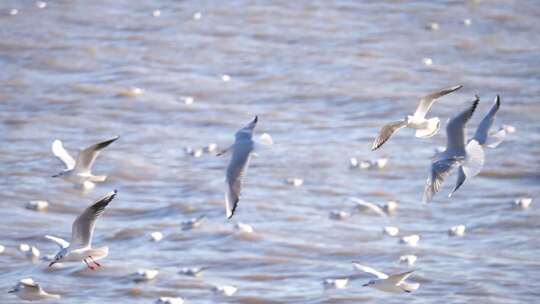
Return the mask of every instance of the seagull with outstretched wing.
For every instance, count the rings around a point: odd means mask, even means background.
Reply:
[[[424,118],[437,99],[441,97],[456,91],[463,86],[459,85],[432,93],[421,98],[416,110],[413,115],[409,115],[401,120],[389,123],[382,127],[378,136],[372,144],[371,150],[379,149],[394,133],[403,128],[408,127],[416,130],[415,136],[421,138],[428,138],[434,136],[439,131],[440,125],[440,119],[436,117],[428,119]]]
[[[69,182],[81,185],[86,189],[90,189],[94,187],[96,182],[104,182],[108,176],[97,176],[92,174],[91,169],[96,159],[101,151],[119,138],[119,135],[113,138],[90,146],[79,152],[79,154],[76,160],[65,150],[61,141],[57,139],[53,142],[52,147],[53,154],[61,160],[65,164],[66,169],[59,173],[52,176],[54,177],[59,177]]]
[[[60,251],[56,254],[53,260],[48,267],[60,262],[83,261],[90,269],[95,270],[95,266],[100,267],[101,265],[95,261],[108,256],[108,247],[92,248],[92,238],[97,219],[101,216],[108,204],[115,198],[118,191],[114,190],[100,199],[84,210],[84,212],[78,216],[72,225],[72,233],[70,243],[58,237],[48,235],[44,236],[55,243],[60,247]]]
[[[454,168],[462,166],[466,176],[471,177],[477,175],[483,166],[484,160],[484,153],[482,148],[476,140],[472,140],[466,145],[466,125],[477,108],[479,101],[479,97],[477,96],[468,108],[457,115],[449,121],[446,128],[447,138],[446,150],[438,154],[431,166],[431,172],[426,185],[423,198],[423,202],[429,202],[432,198],[439,190],[445,178],[450,175]]]
[[[271,136],[265,133],[261,135],[260,139],[257,143],[253,139],[253,133],[258,121],[258,117],[257,116],[247,125],[235,133],[235,141],[233,145],[217,154],[218,156],[226,153],[230,151],[232,153],[230,161],[226,171],[226,183],[227,189],[225,195],[226,215],[229,220],[232,217],[237,207],[240,197],[243,179],[250,162],[251,156],[259,143],[268,146],[273,144]]]

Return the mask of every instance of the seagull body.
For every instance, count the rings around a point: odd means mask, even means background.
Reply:
[[[371,287],[385,292],[396,293],[408,292],[409,293],[419,288],[420,284],[416,283],[410,283],[405,281],[414,271],[414,270],[392,275],[388,275],[384,273],[378,271],[370,267],[354,262],[353,263],[355,269],[374,275],[376,278],[363,285],[365,287]]]
[[[54,294],[50,294],[44,291],[40,285],[35,282],[31,278],[27,278],[19,281],[17,285],[11,290],[7,293],[13,293],[22,300],[33,301],[52,299],[60,299],[60,295]]]
[[[530,197],[524,197],[514,200],[513,205],[513,206],[517,208],[526,209],[530,206],[532,202],[532,198]]]
[[[96,182],[104,182],[108,176],[97,176],[92,174],[91,170],[93,165],[101,150],[102,150],[120,137],[117,136],[109,140],[92,145],[79,152],[77,160],[74,160],[70,154],[64,149],[62,142],[58,139],[53,142],[52,147],[53,154],[65,164],[66,169],[52,177],[59,177],[69,182],[76,184],[81,185],[86,189],[90,189],[94,187]]]
[[[350,197],[347,199],[355,203],[355,206],[353,210],[358,211],[370,211],[382,217],[386,217],[387,215],[383,209],[379,206],[373,203],[367,202],[361,199],[356,198],[354,197]]]
[[[406,127],[417,130],[415,136],[421,138],[428,138],[433,136],[439,131],[440,125],[440,119],[436,117],[428,119],[424,118],[435,101],[439,98],[460,89],[463,86],[460,85],[449,88],[424,96],[420,101],[414,114],[413,115],[409,115],[403,119],[395,122],[390,123],[382,127],[378,136],[373,143],[371,149],[375,150],[379,148],[398,130]]]
[[[90,264],[88,260],[100,268],[101,265],[95,261],[108,256],[108,247],[92,248],[91,243],[96,221],[100,215],[104,212],[106,206],[113,200],[117,192],[115,189],[114,191],[106,195],[84,210],[82,214],[77,217],[72,226],[72,234],[70,242],[60,238],[48,235],[44,236],[48,239],[56,243],[60,248],[60,250],[49,265],[49,267],[59,262],[77,262],[84,261],[88,268],[95,270],[95,267]]]
[[[342,278],[338,279],[326,279],[322,282],[326,289],[327,288],[344,289],[347,285],[349,281],[349,279],[347,278]]]
[[[229,220],[232,217],[237,207],[241,192],[243,178],[247,169],[252,155],[256,147],[256,143],[253,139],[253,133],[259,117],[255,116],[254,120],[244,127],[236,132],[235,137],[235,141],[233,145],[217,154],[218,156],[226,153],[229,151],[232,153],[230,161],[226,171],[226,180],[227,190],[225,194],[226,210],[226,215]],[[269,134],[263,133],[260,138],[260,143],[264,145],[272,145],[272,140]]]
[[[201,276],[203,272],[207,270],[209,268],[207,267],[193,267],[189,268],[182,268],[179,273],[185,275],[195,277]]]
[[[201,222],[205,219],[206,215],[201,215],[201,216],[194,218],[191,219],[189,220],[181,222],[182,230],[190,230],[198,227],[203,223]]]
[[[155,304],[182,304],[184,303],[184,299],[180,297],[160,297],[159,299],[155,301]]]
[[[137,282],[142,282],[149,281],[155,278],[159,273],[159,271],[158,270],[148,269],[140,269],[136,271],[138,272],[133,273],[132,276],[134,281]]]
[[[487,147],[491,148],[495,148],[505,139],[506,135],[506,131],[503,129],[493,133],[490,133],[489,131],[494,122],[496,114],[500,107],[500,98],[497,94],[494,104],[486,115],[482,120],[479,125],[476,131],[474,136],[469,143],[474,140],[483,148]],[[459,167],[458,178],[456,184],[453,191],[449,194],[449,198],[462,186],[465,181],[467,177],[464,171],[463,165]]]
[[[414,235],[409,235],[401,237],[399,241],[401,244],[405,244],[413,247],[417,246],[418,243],[420,239],[420,236],[416,234],[412,234]]]
[[[400,263],[404,263],[408,265],[409,266],[413,266],[417,259],[417,256],[413,255],[402,255],[401,257],[400,255],[399,261]]]
[[[466,226],[464,225],[459,225],[451,227],[448,231],[448,235],[451,236],[462,236],[465,234]]]
[[[214,286],[212,290],[216,293],[218,293],[227,296],[231,296],[235,294],[237,292],[238,288],[235,287],[230,285],[225,285],[221,286]]]
[[[445,151],[439,154],[431,166],[431,173],[427,181],[424,193],[423,200],[425,203],[430,201],[435,194],[439,191],[445,178],[450,175],[453,169],[461,166],[465,175],[469,177],[477,175],[483,166],[484,160],[484,153],[480,144],[474,138],[466,145],[466,125],[472,116],[477,107],[479,100],[478,96],[468,108],[452,118],[448,123],[446,128],[447,138],[447,143]]]

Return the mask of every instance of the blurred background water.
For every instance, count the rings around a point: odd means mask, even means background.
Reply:
[[[540,8],[537,1],[67,1],[51,1],[42,9],[34,1],[3,0],[0,5],[0,241],[7,249],[0,256],[0,303],[20,303],[7,290],[21,278],[31,276],[51,292],[62,294],[64,303],[150,303],[162,295],[184,297],[188,303],[440,303],[532,303],[538,301],[540,221],[535,201],[529,210],[512,210],[511,201],[521,196],[538,197],[540,175],[539,146]],[[430,205],[420,203],[433,149],[445,143],[444,123],[476,94],[482,101],[470,124],[472,133],[498,93],[503,101],[495,125],[512,124],[518,130],[496,149],[486,151],[486,165],[481,175],[468,181],[452,200],[446,197],[456,179],[452,175]],[[93,244],[111,247],[100,271],[91,271],[78,264],[48,271],[46,261],[30,262],[17,248],[21,242],[37,246],[43,255],[53,254],[58,248],[43,238],[46,233],[69,238],[72,221],[88,204],[113,188],[120,191],[97,225]],[[196,159],[183,151],[216,143],[223,148],[232,142],[234,132],[258,114],[258,131],[272,133],[276,146],[253,159],[240,204],[232,221],[226,221],[223,203],[224,175],[227,158],[204,154]],[[64,168],[49,150],[54,139],[59,138],[70,152],[118,134],[122,137],[100,155],[93,172],[110,175],[108,180],[86,194],[51,176]],[[408,269],[397,261],[405,253],[419,256],[412,280],[423,284],[416,293],[394,296],[361,287],[363,279],[353,281],[343,290],[323,289],[323,279],[355,274],[350,262],[355,259],[389,273]],[[430,113],[443,121],[442,131],[430,140],[417,139],[409,129],[401,131],[375,153],[368,149],[381,126],[413,111],[420,96],[459,83],[464,88],[440,100]],[[361,213],[341,221],[328,218],[331,210],[350,210],[349,195],[377,203],[398,200],[398,212],[386,218]],[[417,248],[399,244],[397,238],[381,234],[382,226],[399,226],[403,235],[415,233],[422,235]],[[349,157],[364,159],[389,158],[388,165],[382,170],[349,169]],[[160,269],[157,279],[147,283],[133,283],[128,276],[139,268]],[[212,285],[227,284],[240,288],[232,298],[211,293]],[[177,273],[186,266],[209,266],[203,277],[191,278]],[[180,222],[205,214],[207,218],[199,228],[182,231]],[[30,200],[48,200],[51,206],[45,213],[24,209]],[[459,223],[468,226],[464,238],[449,238],[446,229]],[[233,230],[236,220],[254,226],[253,235]],[[161,242],[150,242],[148,233],[161,230],[165,237]],[[283,180],[295,177],[305,180],[301,187],[288,186]]]

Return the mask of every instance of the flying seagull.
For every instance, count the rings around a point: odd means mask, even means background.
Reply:
[[[52,299],[60,299],[60,295],[54,294],[50,294],[44,291],[41,286],[37,283],[31,278],[27,278],[20,280],[17,284],[12,290],[8,291],[8,293],[13,293],[22,300],[33,301]]]
[[[382,127],[378,136],[373,143],[371,149],[372,151],[379,148],[396,132],[400,129],[407,127],[417,130],[415,136],[421,138],[428,138],[433,136],[439,131],[440,125],[440,119],[436,117],[428,119],[424,118],[436,100],[441,97],[456,91],[463,86],[459,85],[442,90],[425,96],[421,98],[414,115],[409,115],[402,120],[392,122]]]
[[[242,181],[249,164],[251,156],[259,144],[267,145],[268,146],[273,144],[271,136],[265,133],[260,136],[260,140],[256,143],[253,139],[253,133],[259,118],[257,116],[247,125],[235,133],[235,141],[233,145],[217,154],[219,156],[224,154],[230,151],[232,153],[230,161],[226,171],[226,183],[227,189],[225,195],[226,211],[226,215],[229,220],[232,217],[237,207],[241,193]]]
[[[472,140],[476,140],[481,147],[484,148],[486,147],[493,148],[497,147],[504,140],[507,132],[503,129],[493,133],[489,133],[489,131],[494,122],[496,114],[500,107],[500,97],[501,96],[497,95],[493,105],[489,111],[483,119],[479,125]],[[458,177],[455,188],[453,190],[449,195],[450,198],[461,186],[466,180],[466,176],[462,166],[459,166]]]
[[[453,169],[457,167],[462,166],[464,174],[468,177],[476,176],[482,168],[484,161],[484,153],[480,144],[474,138],[466,145],[466,125],[476,109],[480,99],[477,95],[476,98],[468,108],[452,118],[448,123],[446,128],[447,136],[447,143],[445,151],[439,153],[431,166],[431,173],[426,185],[423,198],[423,202],[429,202],[437,191],[438,192],[445,178],[450,175]]]
[[[58,139],[53,142],[52,149],[53,154],[61,160],[65,164],[66,168],[61,172],[52,177],[60,177],[69,182],[82,185],[86,189],[90,189],[94,187],[96,182],[104,182],[108,176],[97,176],[92,174],[91,169],[96,159],[101,151],[119,138],[119,135],[113,138],[90,146],[79,152],[76,162],[72,157],[64,148],[62,142]]]
[[[94,270],[101,265],[95,261],[108,256],[108,247],[103,247],[95,249],[91,246],[92,238],[96,222],[107,206],[116,196],[117,190],[114,190],[100,199],[84,210],[84,212],[78,216],[72,225],[72,234],[70,242],[58,237],[47,235],[45,237],[54,242],[60,247],[60,251],[55,256],[53,260],[48,266],[50,267],[56,263],[74,261],[83,261],[90,269]],[[91,263],[95,265],[94,267]]]
[[[365,266],[357,262],[353,262],[353,266],[358,270],[368,273],[376,277],[376,279],[371,280],[367,283],[362,286],[367,287],[371,287],[385,292],[398,293],[406,292],[409,293],[419,288],[420,284],[416,283],[412,283],[406,282],[406,279],[416,270],[412,270],[405,272],[392,275],[388,275],[372,268],[368,266]]]

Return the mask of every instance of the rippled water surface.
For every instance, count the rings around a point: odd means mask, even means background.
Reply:
[[[538,302],[540,221],[537,201],[527,210],[512,210],[511,202],[522,195],[538,198],[540,173],[540,84],[540,6],[534,1],[54,1],[41,10],[33,1],[0,1],[0,229],[0,243],[7,248],[0,256],[0,303],[18,303],[18,299],[5,292],[21,278],[31,276],[48,290],[62,295],[62,303],[151,303],[160,296],[183,296],[188,303],[530,303]],[[518,130],[496,149],[486,150],[486,166],[480,176],[468,181],[452,199],[446,198],[456,178],[452,175],[430,205],[420,202],[434,147],[445,144],[444,123],[475,94],[481,95],[480,107],[469,125],[474,129],[497,93],[502,95],[502,106],[495,125],[512,124]],[[76,264],[48,270],[46,261],[31,262],[17,249],[20,243],[35,245],[43,255],[55,254],[56,246],[42,237],[47,233],[69,238],[72,220],[91,202],[115,188],[120,192],[98,222],[93,244],[110,246],[110,253],[97,272]],[[216,143],[223,148],[232,142],[234,132],[258,115],[257,133],[270,132],[276,145],[253,159],[237,214],[227,222],[223,205],[225,158],[206,154],[196,159],[183,151]],[[122,137],[106,149],[94,166],[95,173],[110,175],[108,180],[86,194],[61,180],[50,178],[63,167],[50,151],[52,140],[60,138],[70,152],[117,134]],[[376,152],[370,152],[370,144],[382,124],[396,120],[413,110],[419,97],[429,92],[461,83],[465,88],[439,100],[430,115],[441,117],[444,130],[429,140],[416,139],[411,130],[402,130]],[[323,279],[356,274],[350,262],[355,259],[389,273],[408,269],[397,261],[402,254],[417,254],[417,270],[410,280],[423,284],[416,293],[396,296],[361,287],[369,277],[354,280],[343,290],[323,289]],[[385,218],[362,212],[342,221],[328,218],[331,210],[351,210],[350,195],[375,203],[397,200],[400,206],[395,214]],[[417,247],[409,247],[380,232],[387,225],[399,226],[402,235],[417,233],[422,237]],[[349,157],[363,159],[390,158],[387,167],[381,170],[349,169]],[[128,276],[139,268],[159,268],[160,274],[150,283],[134,283]],[[231,298],[212,293],[212,285],[236,285],[240,290]],[[191,278],[177,273],[186,266],[210,267],[200,278]],[[205,214],[207,218],[199,228],[183,231],[180,222]],[[35,212],[24,208],[31,199],[51,202],[47,212]],[[460,223],[468,226],[464,238],[450,238],[447,229]],[[254,234],[240,233],[233,228],[236,220],[254,226]],[[149,233],[162,230],[165,239],[157,243],[149,241]],[[288,186],[283,180],[295,177],[305,180],[301,187]],[[440,24],[439,31],[425,29],[432,21]],[[422,63],[430,57],[432,65]]]

